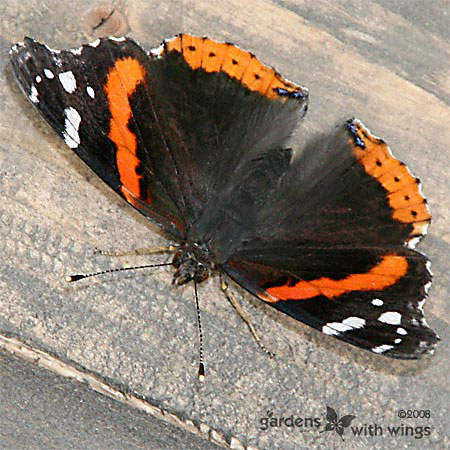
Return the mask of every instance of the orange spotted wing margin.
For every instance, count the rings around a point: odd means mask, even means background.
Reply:
[[[414,248],[421,238],[426,234],[431,219],[431,215],[421,189],[420,180],[411,173],[404,163],[395,158],[389,148],[383,140],[371,134],[369,130],[357,119],[350,119],[347,126],[351,135],[350,146],[359,164],[363,166],[365,171],[375,179],[385,191],[392,214],[394,220],[405,225],[409,231],[409,235],[405,243],[410,248]]]
[[[430,216],[417,179],[392,154],[383,141],[373,136],[359,121],[351,120],[344,127],[340,127],[330,136],[318,138],[307,146],[287,172],[284,185],[269,199],[257,220],[259,226],[241,238],[241,246],[230,255],[221,268],[247,290],[287,314],[327,334],[376,353],[396,358],[414,359],[433,351],[438,337],[428,326],[424,318],[423,305],[432,281],[428,258],[412,248],[418,237],[425,233]],[[277,219],[273,219],[269,212],[273,212]]]
[[[166,40],[160,46],[149,53],[158,58],[173,51],[182,54],[184,59],[193,70],[201,69],[208,73],[223,73],[236,80],[252,92],[256,92],[272,100],[280,99],[284,101],[293,100],[301,101],[303,108],[302,115],[306,112],[307,105],[306,101],[307,93],[306,89],[282,77],[275,69],[264,64],[252,53],[241,49],[232,43],[215,41],[206,37],[200,37],[187,34],[181,34]]]

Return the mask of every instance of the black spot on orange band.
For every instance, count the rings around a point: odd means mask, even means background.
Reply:
[[[412,236],[422,234],[431,218],[425,199],[419,189],[419,180],[411,174],[405,164],[394,157],[384,141],[374,136],[358,120],[352,120],[347,123],[351,135],[349,142],[355,156],[366,172],[377,180],[386,191],[389,204],[393,211],[392,217],[398,221],[412,224],[413,228]]]
[[[252,53],[243,50],[230,43],[220,43],[205,37],[198,37],[186,34],[181,34],[165,42],[165,52],[175,51],[181,53],[188,64],[194,69],[202,68],[207,72],[224,72],[229,76],[238,80],[249,89],[273,100],[280,99],[284,101],[290,97],[300,99],[306,95],[306,91],[299,86],[285,79],[272,68],[263,64]]]

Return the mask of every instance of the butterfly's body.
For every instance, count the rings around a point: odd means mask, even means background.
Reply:
[[[173,260],[175,284],[204,281],[215,270],[228,276],[257,297],[289,315],[326,333],[373,352],[399,358],[417,358],[432,351],[438,338],[425,322],[422,306],[432,280],[428,259],[413,248],[426,232],[431,217],[417,179],[392,154],[384,142],[374,136],[357,119],[351,119],[328,135],[310,141],[295,157],[287,142],[299,120],[307,113],[308,91],[282,77],[272,68],[264,65],[252,54],[233,45],[184,34],[167,41],[147,55],[132,39],[103,39],[71,51],[55,51],[29,38],[11,49],[12,64],[21,89],[63,140],[117,193],[171,237],[178,247]]]

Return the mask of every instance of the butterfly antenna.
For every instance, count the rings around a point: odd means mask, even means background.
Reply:
[[[125,271],[136,270],[172,265],[172,263],[160,263],[156,264],[153,264],[136,266],[119,268],[111,269],[106,270],[92,273],[84,274],[76,274],[65,277],[67,282],[73,282],[92,277],[94,277],[109,273]]]
[[[205,371],[203,359],[203,335],[201,321],[201,317],[199,305],[197,283],[194,279],[194,286],[195,298],[197,314],[197,318],[199,333],[199,369],[198,373],[199,381],[203,383],[205,376]]]

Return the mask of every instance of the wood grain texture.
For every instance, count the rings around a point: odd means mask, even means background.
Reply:
[[[329,448],[341,439],[336,435],[281,427],[262,429],[260,419],[271,411],[274,416],[319,417],[323,424],[327,405],[357,417],[352,424],[374,423],[397,426],[403,423],[396,415],[398,409],[431,409],[432,418],[427,423],[416,419],[407,425],[433,427],[432,435],[419,440],[409,437],[352,437],[346,429],[346,444],[354,448],[447,448],[449,423],[445,413],[448,398],[450,249],[449,214],[450,102],[450,3],[445,0],[407,0],[333,1],[281,0],[118,1],[116,5],[127,17],[131,35],[148,50],[176,33],[185,32],[232,42],[248,50],[292,80],[310,89],[310,107],[306,118],[293,137],[292,146],[299,150],[306,140],[356,115],[377,135],[421,178],[433,218],[428,237],[418,248],[432,258],[434,281],[425,310],[430,325],[443,339],[432,359],[420,362],[399,362],[377,357],[324,336],[274,312],[246,294],[244,306],[268,347],[278,355],[273,361],[261,354],[244,325],[220,294],[216,280],[209,280],[200,291],[205,336],[206,384],[201,390],[196,387],[197,333],[191,287],[171,288],[171,271],[96,281],[68,288],[63,281],[66,274],[142,262],[142,259],[123,258],[118,261],[91,255],[94,247],[117,250],[163,244],[163,238],[141,217],[114,195],[64,146],[29,105],[16,86],[6,57],[0,58],[0,183],[2,200],[0,206],[0,331],[14,333],[25,341],[41,347],[115,381],[181,415],[202,422],[257,447],[275,449]],[[56,1],[23,3],[7,0],[0,5],[0,53],[5,56],[10,45],[29,34],[53,47],[77,47],[86,40],[80,31],[80,15],[67,15],[67,5]],[[91,5],[85,0],[76,3],[80,13]]]

